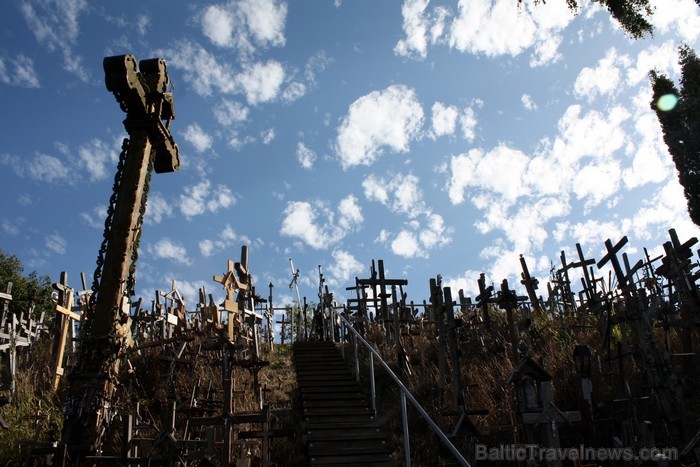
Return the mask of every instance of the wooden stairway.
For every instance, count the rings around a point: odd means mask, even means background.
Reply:
[[[332,342],[306,342],[294,344],[293,353],[298,385],[301,395],[303,415],[302,427],[307,446],[309,465],[315,466],[330,465],[344,465],[383,466],[394,465],[391,461],[391,453],[386,436],[379,427],[369,401],[341,356],[340,352]]]

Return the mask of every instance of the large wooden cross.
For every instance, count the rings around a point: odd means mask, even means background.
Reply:
[[[115,320],[119,318],[123,308],[129,271],[137,233],[141,204],[143,198],[151,152],[154,152],[154,168],[156,173],[173,172],[179,168],[179,151],[169,132],[169,122],[174,116],[172,96],[167,90],[169,83],[166,61],[162,59],[143,60],[139,64],[141,71],[137,71],[135,58],[130,55],[104,58],[106,88],[115,95],[127,114],[124,125],[129,135],[129,144],[106,253],[92,328],[93,336],[106,336],[112,331]]]
[[[122,109],[127,115],[123,123],[129,135],[129,140],[114,208],[94,310],[87,321],[77,364],[71,375],[70,393],[67,400],[75,402],[66,410],[60,450],[63,451],[61,462],[76,460],[99,450],[102,434],[112,418],[110,401],[116,387],[107,375],[119,375],[119,355],[127,344],[123,321],[130,308],[127,288],[133,256],[137,245],[151,160],[156,173],[173,172],[179,168],[179,151],[169,131],[169,122],[174,118],[173,97],[168,91],[169,81],[166,62],[159,58],[141,61],[138,67],[134,55],[123,55],[105,58],[103,64],[107,89],[114,94]]]

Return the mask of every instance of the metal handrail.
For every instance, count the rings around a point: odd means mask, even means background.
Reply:
[[[432,430],[455,457],[461,466],[471,467],[469,463],[437,425],[410,392],[376,350],[368,343],[342,314],[338,313],[337,316],[341,320],[342,328],[340,339],[344,342],[346,337],[345,329],[349,329],[353,335],[355,362],[356,378],[359,382],[358,340],[370,351],[370,376],[371,384],[372,406],[376,414],[376,391],[374,377],[374,357],[376,357],[381,365],[393,380],[400,390],[404,441],[405,463],[406,467],[411,467],[409,436],[406,405],[406,400],[408,399],[421,416],[428,424]],[[344,347],[340,348],[345,359],[345,354]]]

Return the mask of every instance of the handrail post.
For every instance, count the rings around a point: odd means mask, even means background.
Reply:
[[[376,419],[377,412],[376,403],[376,389],[375,385],[374,362],[374,355],[369,351],[369,365],[370,377],[371,395],[372,409]]]
[[[345,339],[341,340],[341,346],[340,344],[341,350],[341,354],[344,361],[346,360],[345,355],[345,349],[344,340]],[[341,322],[341,329],[343,330],[343,334],[344,334],[345,326],[346,326],[344,322]]]
[[[356,380],[359,384],[360,380],[360,371],[358,353],[358,346],[357,337],[353,334],[354,354],[355,364]]]
[[[401,398],[400,396],[401,404],[402,416],[403,430],[404,442],[405,464],[406,467],[411,467],[411,460],[410,445],[408,423],[407,416],[406,395],[403,389],[400,390]]]

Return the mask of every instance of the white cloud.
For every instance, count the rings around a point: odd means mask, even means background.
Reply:
[[[340,250],[334,250],[331,254],[335,262],[327,268],[329,274],[334,278],[337,283],[347,282],[355,276],[359,274],[365,269],[361,263],[355,259],[353,255],[346,251]]]
[[[141,14],[137,16],[136,23],[136,30],[138,31],[139,35],[143,37],[147,34],[151,21],[150,17],[146,14]]]
[[[271,101],[277,98],[284,78],[284,69],[279,62],[273,60],[269,60],[265,63],[257,62],[251,65],[246,65],[241,73],[236,76],[236,81],[243,91],[249,104],[254,105]]]
[[[212,147],[213,140],[211,136],[201,128],[198,124],[194,123],[187,126],[183,134],[184,139],[191,144],[198,153],[206,151]]]
[[[73,48],[77,43],[78,36],[80,31],[79,22],[80,15],[88,9],[88,2],[84,0],[25,0],[20,5],[20,9],[29,29],[34,35],[38,43],[43,44],[51,53],[59,49],[63,58],[63,68],[67,71],[74,74],[85,83],[91,79],[88,71],[89,67],[85,66],[81,56],[74,52]]]
[[[423,16],[430,0],[405,0],[402,7],[403,25],[403,29],[407,37],[399,41],[395,46],[394,51],[397,55],[408,56],[414,54],[421,58],[425,58],[427,54],[427,27],[425,19]]]
[[[274,0],[243,0],[239,2],[239,6],[245,17],[247,26],[252,35],[257,43],[264,46],[284,46],[286,42],[284,32],[287,10],[287,3]]]
[[[147,209],[144,222],[158,224],[165,218],[173,217],[173,209],[170,203],[158,192],[151,192],[148,197],[147,205]]]
[[[222,47],[229,47],[233,45],[233,38],[234,18],[232,12],[227,8],[216,5],[211,5],[205,9],[201,17],[202,31],[205,36],[210,39],[213,44]]]
[[[651,21],[653,23],[656,34],[661,34],[674,33],[681,36],[683,42],[691,44],[695,42],[700,36],[700,17],[697,13],[698,5],[690,0],[652,0],[651,2],[654,12]]]
[[[281,235],[300,239],[306,244],[315,249],[323,249],[328,248],[341,240],[349,233],[360,228],[363,218],[356,199],[352,194],[340,201],[337,212],[339,219],[336,224],[336,214],[323,203],[319,202],[294,201],[288,202],[284,212],[284,217],[280,231]]]
[[[98,181],[106,178],[113,173],[116,168],[116,164],[119,159],[119,154],[121,141],[117,141],[111,146],[96,138],[94,138],[78,147],[78,165],[86,171],[91,181]]]
[[[20,232],[19,224],[22,222],[13,223],[7,219],[3,219],[0,222],[2,229],[7,235],[12,236],[17,236]]]
[[[216,119],[222,126],[230,126],[233,124],[243,122],[248,118],[249,108],[238,102],[225,99],[223,99],[213,110]]]
[[[441,136],[448,136],[455,133],[457,120],[459,115],[459,111],[456,106],[447,106],[440,102],[435,102],[432,107],[432,133],[431,135],[434,139]]]
[[[375,242],[384,244],[389,242],[392,252],[400,256],[408,258],[419,257],[427,257],[429,250],[450,243],[452,230],[445,227],[443,217],[433,212],[424,201],[422,191],[418,184],[419,178],[411,174],[397,174],[389,180],[371,175],[363,181],[364,196],[371,201],[376,201],[388,207],[392,212],[406,215],[408,221],[406,223],[407,228],[403,229],[391,239],[393,234],[383,228]]]
[[[306,147],[302,142],[298,142],[297,146],[296,155],[299,162],[301,166],[305,169],[309,170],[313,168],[313,165],[317,157],[314,151]]]
[[[208,239],[205,239],[199,242],[199,247],[201,255],[205,257],[209,257],[215,252],[227,249],[233,246],[235,242],[240,241],[244,243],[250,243],[245,236],[241,237],[236,233],[228,223],[223,230],[219,234],[217,238],[212,240]]]
[[[323,72],[335,60],[329,56],[325,50],[320,50],[310,57],[305,66],[304,71],[304,78],[312,85],[316,85],[316,75]]]
[[[588,102],[592,102],[599,96],[614,95],[620,92],[620,87],[622,79],[622,72],[620,67],[628,67],[630,63],[630,59],[625,55],[619,56],[615,48],[610,48],[603,59],[599,60],[596,68],[584,67],[579,74],[574,84],[574,94],[577,98],[581,99],[585,98]]]
[[[649,82],[649,71],[656,70],[668,76],[676,75],[680,75],[680,66],[678,62],[677,47],[673,40],[669,40],[659,45],[651,45],[640,52],[636,58],[636,62],[634,66],[629,66],[627,70],[627,82],[628,86],[634,86],[644,82],[645,84]]]
[[[586,199],[585,207],[586,211],[592,206],[596,206],[616,193],[620,190],[620,186],[621,170],[619,161],[613,160],[605,162],[595,162],[581,167],[574,177],[573,181],[572,190],[578,199]]]
[[[449,197],[453,204],[459,204],[464,201],[464,193],[467,188],[480,188],[496,193],[512,203],[519,197],[526,193],[527,188],[523,180],[530,159],[522,152],[504,145],[500,145],[487,153],[480,149],[472,149],[467,153],[452,157],[450,162],[451,176],[448,186]],[[508,170],[502,169],[508,166]]]
[[[402,230],[394,239],[391,243],[392,252],[397,255],[407,258],[413,258],[421,255],[420,245],[416,236],[413,232],[406,230]]]
[[[107,215],[107,209],[103,206],[95,206],[91,211],[85,212],[80,212],[80,218],[89,226],[96,229],[104,229],[105,220]]]
[[[471,107],[465,109],[459,118],[460,124],[462,131],[463,136],[467,141],[472,142],[475,138],[476,134],[475,131],[477,123],[478,123],[475,112]]]
[[[532,97],[528,94],[523,94],[521,97],[521,101],[523,105],[526,110],[537,110],[538,108],[537,104],[533,101]]]
[[[223,208],[227,208],[235,204],[235,198],[228,187],[224,185],[218,185],[212,190],[211,184],[208,180],[204,180],[196,185],[184,188],[184,194],[180,195],[179,207],[182,214],[188,219],[195,216],[210,212],[214,213]]]
[[[423,195],[418,185],[419,179],[412,174],[398,174],[389,180],[371,175],[364,180],[362,184],[365,196],[369,201],[377,201],[387,206],[394,212],[405,214],[412,218],[429,211],[423,200]]]
[[[39,154],[25,164],[26,173],[30,178],[36,181],[41,181],[50,183],[57,182],[63,182],[70,183],[71,172],[65,163],[56,157],[44,154]]]
[[[66,253],[67,246],[67,242],[58,232],[54,232],[45,237],[45,246],[52,251],[58,254],[62,255]]]
[[[287,9],[286,3],[273,0],[244,0],[235,2],[231,1],[224,5],[212,5],[204,9],[199,17],[203,33],[216,47],[233,48],[243,57],[248,57],[256,51],[256,47],[282,46],[286,43],[284,31]]]
[[[300,82],[296,81],[289,84],[284,90],[281,95],[282,100],[286,103],[291,103],[297,100],[302,97],[306,94],[306,86]]]
[[[573,16],[564,2],[550,2],[534,5],[525,1],[519,7],[509,0],[459,0],[458,13],[451,25],[448,42],[451,47],[463,52],[474,54],[482,54],[492,57],[503,55],[516,56],[529,49],[533,49],[531,57],[531,66],[541,66],[559,59],[558,46],[561,42],[561,33],[572,20]]]
[[[187,41],[175,42],[174,48],[163,51],[157,51],[158,55],[167,57],[169,67],[182,70],[184,81],[190,84],[196,93],[202,96],[209,96],[215,91],[227,94],[236,92],[235,74],[230,65],[221,61],[198,44]]]
[[[338,128],[338,134],[335,147],[343,169],[357,165],[370,165],[383,154],[383,148],[387,147],[394,152],[408,152],[410,141],[417,137],[423,123],[423,110],[416,97],[413,89],[403,85],[393,85],[382,91],[374,91],[358,99],[350,105],[349,112]]]
[[[352,230],[360,226],[364,219],[357,198],[353,195],[349,195],[341,200],[338,206],[339,219],[338,224],[342,229]]]
[[[5,59],[0,56],[0,81],[8,85],[29,88],[40,88],[39,78],[34,68],[34,63],[32,59],[19,53],[14,59],[10,60],[12,66],[11,70],[5,63]]]
[[[632,154],[632,165],[624,169],[622,177],[626,186],[631,189],[650,183],[659,183],[673,174],[673,162],[663,138],[661,127],[655,112],[648,107],[652,97],[651,89],[647,87],[642,89],[634,99],[635,107],[633,119],[637,137],[630,142],[627,152]]]
[[[148,244],[147,251],[156,258],[161,259],[166,259],[182,265],[190,265],[191,261],[188,257],[186,248],[179,243],[173,241],[166,237],[159,239],[155,244]]]
[[[263,143],[263,144],[268,145],[274,140],[276,135],[275,132],[274,128],[270,128],[261,132],[261,139]]]

